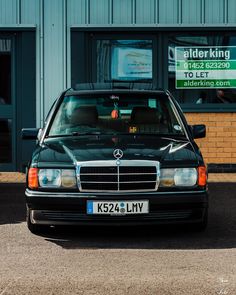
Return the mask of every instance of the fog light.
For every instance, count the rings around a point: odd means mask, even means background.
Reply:
[[[161,169],[160,182],[160,186],[162,186],[169,187],[174,186],[175,182],[174,184],[174,177],[175,169]]]
[[[76,186],[76,180],[75,171],[73,170],[62,170],[61,177],[61,183],[62,187],[69,188],[75,188]]]

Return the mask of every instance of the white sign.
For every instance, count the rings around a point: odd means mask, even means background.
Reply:
[[[112,79],[122,80],[123,79],[152,79],[152,49],[144,49],[128,47],[123,48],[119,47],[114,49],[112,63]]]
[[[203,47],[175,47],[175,60],[176,82],[176,89],[181,88],[236,88],[236,46],[207,46]]]

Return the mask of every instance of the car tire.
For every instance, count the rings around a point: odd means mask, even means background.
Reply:
[[[31,233],[35,234],[39,234],[43,233],[47,230],[48,226],[35,224],[31,222],[31,216],[30,218],[31,212],[31,211],[27,206],[27,210],[26,221],[28,229],[32,232]]]

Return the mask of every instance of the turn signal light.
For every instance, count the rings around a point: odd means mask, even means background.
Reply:
[[[198,185],[201,186],[205,186],[207,183],[207,173],[206,168],[205,166],[201,166],[199,167],[198,168]]]
[[[32,189],[37,189],[39,187],[38,180],[38,168],[30,168],[28,172],[28,187]]]

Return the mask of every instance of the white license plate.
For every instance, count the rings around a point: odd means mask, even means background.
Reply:
[[[89,200],[88,202],[87,200],[87,214],[96,214],[115,215],[119,215],[138,214],[145,214],[149,213],[149,201],[147,200],[131,201],[93,201]]]

